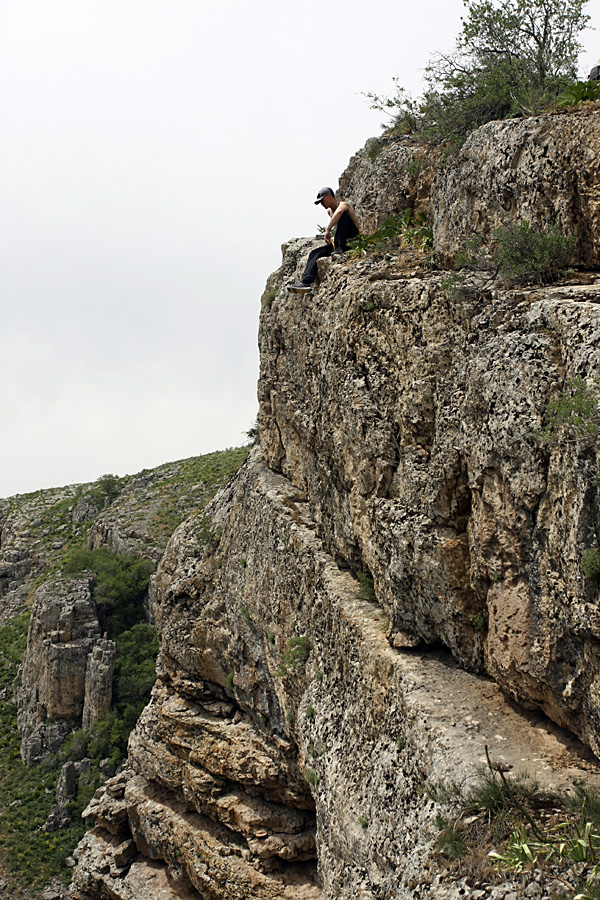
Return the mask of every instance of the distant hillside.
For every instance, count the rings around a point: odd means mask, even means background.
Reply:
[[[157,643],[151,610],[152,573],[173,531],[189,515],[200,510],[232,476],[248,456],[247,446],[177,461],[125,477],[106,475],[95,482],[33,492],[0,500],[0,658],[0,892],[3,897],[37,897],[43,886],[50,884],[48,896],[62,896],[70,874],[67,861],[86,828],[80,814],[100,783],[113,773],[125,751],[127,737],[153,684]]]

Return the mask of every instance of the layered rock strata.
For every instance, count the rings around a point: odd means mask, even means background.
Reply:
[[[267,281],[260,327],[260,443],[232,483],[218,494],[205,516],[189,518],[174,534],[157,571],[155,608],[161,643],[157,685],[130,741],[128,769],[99,793],[86,813],[97,822],[79,847],[71,892],[72,900],[136,900],[151,866],[158,899],[243,900],[409,900],[473,895],[474,885],[448,875],[432,848],[436,813],[432,786],[449,781],[469,784],[488,755],[513,773],[526,769],[547,787],[562,787],[577,777],[599,784],[598,763],[574,735],[599,753],[598,587],[580,572],[582,551],[598,544],[597,456],[593,446],[545,446],[538,436],[549,402],[573,375],[592,380],[600,351],[600,277],[543,289],[504,290],[473,277],[458,282],[430,268],[424,256],[408,251],[320,262],[320,281],[312,295],[291,295],[286,288],[299,278],[311,240],[285,244],[282,268]],[[408,203],[421,204],[432,172],[417,164],[417,146],[390,141],[370,160],[368,149],[353,159],[343,190],[373,227]],[[504,151],[520,128],[536,129],[539,123],[501,123],[466,146],[498,140],[496,182],[524,176],[508,221],[525,215],[528,179],[537,178],[542,204],[549,159],[561,159],[560,142],[582,127],[556,115],[553,142],[545,129],[519,156]],[[438,172],[431,196],[433,205],[445,203],[457,238],[436,221],[437,258],[449,260],[468,231],[470,176],[456,174],[472,157],[465,156]],[[562,180],[551,210],[572,211],[573,180]],[[491,211],[486,234],[508,219]],[[579,231],[582,263],[595,260]],[[523,886],[515,882],[506,889],[523,897]]]
[[[485,745],[494,759],[517,771],[524,765],[545,784],[566,785],[574,777],[594,777],[595,766],[582,760],[580,745],[545,720],[528,717],[511,706],[494,683],[461,670],[448,653],[395,650],[386,639],[387,618],[378,603],[360,599],[357,579],[337,565],[316,534],[316,525],[293,483],[267,468],[257,450],[230,487],[214,502],[215,538],[205,549],[204,520],[190,519],[173,538],[159,573],[159,626],[163,639],[160,673],[152,700],[131,739],[129,761],[135,773],[122,776],[122,800],[116,805],[112,783],[86,812],[98,821],[80,847],[70,896],[79,900],[105,897],[132,900],[129,865],[115,866],[113,850],[133,840],[138,851],[131,868],[144,858],[161,862],[185,894],[191,884],[201,899],[289,898],[361,900],[423,897],[434,883],[438,897],[451,897],[454,886],[430,856],[436,806],[425,789],[439,782],[466,781],[485,760]]]
[[[66,578],[59,577],[43,584],[35,593],[20,686],[17,691],[18,717],[22,758],[27,765],[36,765],[46,754],[57,751],[84,712],[89,725],[100,713],[110,708],[112,689],[112,670],[114,655],[114,642],[101,639],[96,606],[92,596],[93,581],[90,577]]]

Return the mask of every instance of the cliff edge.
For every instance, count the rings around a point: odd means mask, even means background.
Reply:
[[[86,812],[98,822],[79,846],[71,891],[73,900],[167,898],[329,900],[431,897],[448,899],[473,894],[473,880],[444,866],[435,850],[436,784],[471,780],[488,755],[506,770],[527,771],[547,787],[559,788],[580,777],[598,785],[599,648],[598,588],[581,574],[581,555],[598,540],[597,454],[595,448],[545,447],[538,437],[548,405],[571,376],[594,377],[600,346],[600,275],[581,270],[555,286],[512,289],[466,277],[457,292],[420,252],[411,249],[320,262],[320,283],[311,296],[290,294],[312,240],[284,244],[282,267],[267,280],[260,323],[259,446],[204,513],[184,521],[170,540],[156,574],[155,613],[161,644],[154,694],[130,739],[128,767],[99,792]],[[600,175],[595,167],[546,184],[571,138],[585,158],[596,137],[600,112],[487,125],[471,138],[460,159],[440,169],[438,157],[407,141],[388,142],[374,159],[364,151],[352,160],[342,188],[372,225],[409,204],[434,209],[436,259],[441,263],[455,257],[460,228],[439,225],[442,207],[461,217],[465,236],[476,192],[484,216],[500,224],[525,218],[533,200],[526,179],[539,183],[539,222],[550,222],[569,208],[580,267],[595,268],[597,250],[588,233],[600,192]],[[469,173],[476,154],[496,181],[513,184],[513,202],[494,212]],[[523,883],[508,880],[477,885],[477,898],[525,896]],[[536,897],[550,897],[551,886],[538,885]]]

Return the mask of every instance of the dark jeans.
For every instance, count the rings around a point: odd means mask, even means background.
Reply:
[[[315,248],[310,252],[302,278],[302,283],[306,285],[310,285],[316,280],[317,274],[317,261],[322,258],[330,256],[334,252],[334,247],[333,243],[328,244],[326,242],[323,246]]]
[[[347,241],[359,233],[351,217],[346,213],[344,213],[336,226],[335,241],[316,248],[310,252],[302,278],[302,283],[306,285],[311,285],[316,280],[317,274],[317,263],[319,259],[330,256],[336,250],[345,252],[348,248]]]

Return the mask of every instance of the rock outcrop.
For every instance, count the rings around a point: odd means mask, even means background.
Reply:
[[[312,240],[286,243],[281,269],[268,279],[260,326],[259,447],[202,516],[192,516],[173,534],[157,570],[154,607],[161,643],[154,694],[130,739],[128,769],[99,792],[85,814],[97,821],[78,850],[72,900],[135,900],[152,874],[156,900],[178,897],[218,900],[390,900],[523,897],[524,884],[506,881],[499,894],[445,868],[434,851],[435,783],[469,783],[489,755],[503,770],[530,771],[544,786],[558,788],[579,777],[599,786],[600,731],[598,585],[582,576],[582,551],[598,544],[598,455],[594,445],[545,446],[538,437],[548,406],[572,376],[593,378],[600,348],[600,276],[593,272],[549,288],[508,289],[472,277],[455,284],[418,252],[407,250],[320,262],[320,282],[311,296],[289,294]],[[587,114],[491,125],[471,137],[460,158],[438,172],[429,197],[436,210],[436,256],[449,262],[466,234],[469,215],[487,238],[497,224],[526,216],[532,184],[537,184],[535,225],[559,214],[576,229],[581,265],[598,264],[574,209],[584,195],[591,215],[600,180],[596,169],[547,182],[570,132],[586,152],[582,129],[594,130],[597,119]],[[432,171],[415,163],[418,147],[390,140],[372,160],[367,150],[353,159],[342,189],[373,226],[408,202],[423,204]],[[502,184],[512,184],[515,205],[500,212],[484,198]]]
[[[110,711],[111,705],[113,676],[116,647],[115,642],[106,638],[97,641],[88,655],[85,671],[85,682],[84,701],[82,715],[82,727],[86,730],[105,713]]]
[[[600,115],[596,103],[590,111],[551,114],[515,121],[492,122],[472,133],[458,155],[443,168],[436,179],[432,193],[432,206],[436,253],[441,263],[450,264],[459,250],[464,250],[467,240],[474,234],[488,242],[497,227],[523,220],[540,229],[557,222],[564,233],[575,238],[572,255],[572,263],[584,267],[598,267],[600,263],[600,165],[597,148],[600,137]]]
[[[258,450],[233,483],[213,504],[215,535],[205,554],[205,522],[194,518],[180,528],[171,542],[158,575],[158,625],[163,638],[160,673],[153,697],[131,739],[129,761],[137,775],[128,779],[118,809],[110,789],[87,810],[98,822],[79,850],[71,896],[80,900],[103,896],[129,900],[128,867],[115,868],[111,848],[133,839],[144,857],[161,860],[180,885],[193,885],[201,898],[410,898],[421,885],[434,882],[438,897],[451,897],[454,885],[430,858],[431,830],[437,808],[424,789],[428,784],[468,778],[485,758],[484,746],[509,768],[526,766],[545,783],[557,786],[595,770],[582,759],[578,743],[546,722],[516,711],[492,682],[462,671],[447,652],[397,651],[386,639],[387,618],[378,603],[360,599],[358,582],[348,570],[341,570],[316,534],[316,523],[294,484],[266,467]],[[313,863],[305,857],[319,858],[319,875]]]
[[[79,525],[70,518],[69,511],[75,504],[76,486],[37,492],[33,494],[0,500],[0,626],[24,609],[36,580],[64,554],[67,538],[79,535]]]
[[[491,673],[504,689],[525,704],[541,706],[551,718],[571,728],[598,753],[599,711],[592,688],[600,673],[595,626],[596,589],[585,580],[578,564],[584,550],[596,543],[596,456],[566,457],[562,448],[549,454],[537,437],[549,399],[557,394],[566,377],[594,375],[600,348],[600,278],[588,285],[534,290],[477,292],[467,289],[458,298],[443,288],[443,275],[410,272],[386,261],[358,260],[331,266],[316,296],[296,298],[282,290],[261,324],[260,424],[262,449],[268,466],[289,478],[306,501],[328,551],[345,566],[373,575],[377,597],[390,619],[390,640],[395,647],[428,645],[441,641],[466,668]]]
[[[373,232],[390,216],[399,214],[408,209],[428,215],[430,208],[431,186],[443,154],[431,148],[418,143],[409,137],[384,136],[379,139],[371,139],[362,150],[353,156],[339,182],[339,195],[352,204],[358,215],[363,233],[367,234]]]
[[[28,766],[41,761],[44,756],[57,750],[71,731],[75,722],[82,716],[86,694],[97,697],[102,686],[96,679],[98,674],[102,683],[102,674],[94,664],[94,650],[100,639],[100,628],[95,604],[92,597],[92,580],[87,577],[74,579],[60,578],[47,582],[38,589],[34,599],[21,683],[17,693],[19,730],[21,735],[21,756]],[[110,707],[110,687],[103,703]]]

